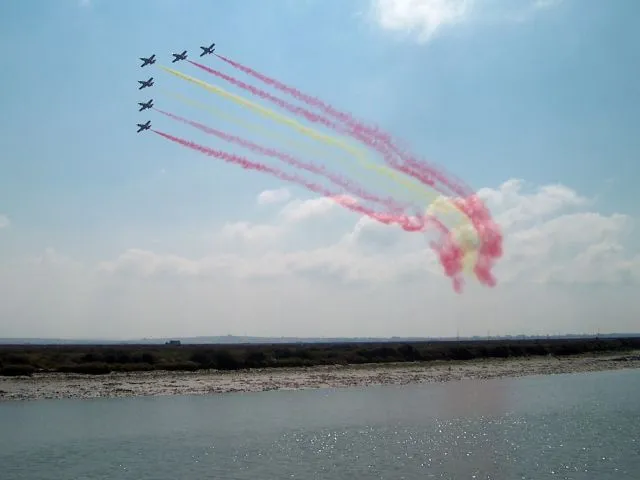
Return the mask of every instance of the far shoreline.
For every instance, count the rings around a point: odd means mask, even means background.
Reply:
[[[485,379],[557,374],[582,373],[640,368],[640,350],[623,352],[617,351],[579,354],[570,356],[538,356],[499,358],[481,358],[466,360],[444,360],[420,362],[368,363],[353,365],[325,365],[301,367],[260,368],[241,370],[199,370],[194,372],[157,370],[134,372],[114,372],[103,375],[91,375],[59,372],[37,373],[27,376],[0,377],[0,402],[71,398],[79,399],[179,395],[199,395],[277,390],[360,387],[380,385],[403,385],[447,382],[468,379]]]

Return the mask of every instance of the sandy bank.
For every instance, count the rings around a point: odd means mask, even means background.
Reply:
[[[114,373],[109,375],[95,376],[56,373],[36,374],[31,377],[0,377],[0,401],[60,398],[84,398],[197,394],[236,392],[248,392],[283,389],[330,388],[387,384],[398,385],[433,382],[442,382],[472,378],[479,379],[545,374],[575,373],[635,368],[640,368],[640,351],[626,354],[581,355],[561,358],[549,357],[473,360],[461,362],[441,362],[386,364],[371,364],[352,366],[324,366],[305,368],[260,369],[231,372],[209,371],[187,372],[164,372]]]

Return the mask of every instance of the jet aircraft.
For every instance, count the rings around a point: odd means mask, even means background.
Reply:
[[[204,51],[200,54],[200,58],[201,57],[207,54],[212,54],[214,51],[215,43],[213,43],[208,47],[200,46],[200,48]]]
[[[144,130],[148,130],[151,126],[150,120],[143,124],[137,124],[138,128],[137,133],[139,133]]]
[[[141,85],[139,88],[139,90],[143,89],[147,87],[151,87],[153,84],[154,86],[153,77],[151,77],[146,81],[138,81]]]
[[[140,105],[141,109],[140,107],[139,112],[143,111],[143,110],[152,108],[153,106],[153,99],[151,99],[147,102],[139,102],[138,105]]]
[[[187,52],[185,49],[182,53],[178,54],[175,53],[171,54],[175,57],[172,61],[172,63],[174,63],[180,60],[185,60],[187,57]]]
[[[139,57],[141,58],[139,59],[143,61],[143,64],[141,66],[141,68],[147,65],[154,64],[156,60],[155,59],[155,54],[153,54],[153,55],[147,58],[143,57]]]

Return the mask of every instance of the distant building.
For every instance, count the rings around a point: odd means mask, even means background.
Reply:
[[[164,343],[167,345],[177,346],[181,345],[181,344],[180,340],[170,340]]]

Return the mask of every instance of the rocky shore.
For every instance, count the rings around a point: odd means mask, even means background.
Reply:
[[[114,373],[106,375],[89,375],[54,373],[35,374],[30,377],[0,377],[0,401],[10,401],[65,398],[82,398],[209,394],[233,392],[251,392],[282,389],[333,388],[378,385],[400,385],[433,382],[443,382],[467,379],[486,379],[502,377],[516,377],[528,375],[578,373],[634,368],[640,368],[640,351],[630,353],[588,354],[565,357],[530,357],[503,359],[481,359],[465,361],[446,361],[415,363],[371,364],[348,366],[323,366],[303,368],[280,368],[227,371],[168,372],[162,371],[127,373]]]

